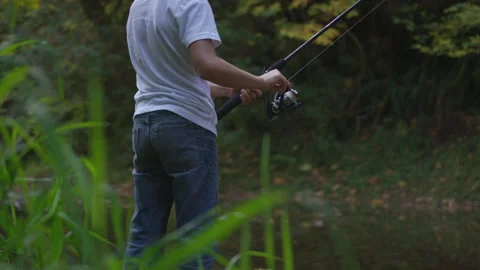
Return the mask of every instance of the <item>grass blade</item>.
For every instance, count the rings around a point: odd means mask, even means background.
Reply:
[[[288,212],[286,209],[281,212],[281,228],[282,242],[283,252],[284,270],[293,270],[294,268],[293,249],[290,231],[290,228]]]
[[[16,85],[22,81],[26,78],[27,69],[28,68],[23,66],[21,67],[17,67],[15,68],[4,76],[0,82],[0,104],[2,104],[10,94],[13,88]]]
[[[252,256],[255,257],[259,257],[268,258],[272,260],[282,261],[282,259],[276,256],[272,256],[269,254],[264,252],[252,251],[248,251],[238,254],[231,259],[225,270],[233,270],[236,263],[244,257],[248,257]],[[248,268],[251,269],[253,268]]]
[[[229,263],[229,259],[228,259],[220,254],[211,249],[206,252],[206,253],[212,256],[213,259],[218,263],[226,267]]]
[[[278,191],[274,192],[271,192],[261,195],[256,199],[250,200],[234,209],[228,213],[224,215],[202,233],[194,237],[187,243],[181,244],[166,253],[155,265],[152,269],[169,269],[177,266],[183,262],[190,259],[200,253],[205,252],[205,248],[212,244],[212,242],[217,242],[222,240],[229,236],[234,231],[240,228],[254,217],[263,212],[277,205],[285,202],[289,199],[290,195],[287,191]]]
[[[240,250],[241,254],[245,254],[249,251],[251,243],[251,239],[250,224],[247,224],[242,227],[241,236],[241,245]],[[248,270],[252,269],[251,265],[250,256],[242,256],[242,258],[240,262],[241,269],[244,270]]]
[[[63,212],[59,212],[57,215],[63,220],[68,223],[72,227],[78,231],[82,231],[85,232],[84,229],[82,229],[82,227],[75,223],[76,222],[65,213]],[[107,239],[95,232],[90,230],[87,230],[86,233],[93,237],[94,238],[104,243],[116,248],[117,246],[113,243]]]
[[[52,244],[53,248],[51,251],[52,261],[57,262],[59,261],[61,256],[62,256],[65,238],[63,233],[59,235],[57,234],[53,235],[52,238],[53,243]],[[63,232],[63,224],[62,219],[58,218],[55,218],[52,224],[52,231],[59,232]]]
[[[110,213],[111,211],[111,222],[113,227],[114,235],[117,245],[120,249],[124,247],[126,243],[125,238],[124,236],[126,232],[124,231],[122,219],[122,207],[118,198],[115,194],[112,194],[110,199],[112,203]]]
[[[10,8],[11,8],[10,12],[11,16],[9,22],[9,26],[10,32],[14,32],[16,26],[18,13],[18,4],[17,0],[10,0]]]
[[[107,157],[106,140],[104,130],[102,126],[98,127],[95,127],[90,130],[90,152],[92,161],[95,167],[96,174],[94,177],[93,189],[91,197],[92,208],[91,219],[93,229],[101,235],[106,237],[107,231],[105,196],[103,188],[107,181]],[[101,79],[98,75],[92,74],[90,77],[88,86],[89,102],[89,119],[93,122],[102,122],[104,118],[103,106],[103,91]]]
[[[271,209],[267,209],[264,213],[264,221],[265,247],[266,251],[270,256],[267,257],[267,267],[271,270],[275,270],[275,261],[272,259],[275,255],[275,250],[274,227],[272,214]],[[270,143],[270,133],[264,133],[262,140],[261,170],[261,180],[262,186],[265,191],[270,191]]]
[[[46,222],[48,220],[54,216],[56,210],[57,210],[60,198],[61,192],[61,188],[59,187],[55,187],[54,192],[55,190],[55,196],[52,205],[46,214],[40,219],[40,223]]]
[[[86,121],[88,122],[72,123],[64,124],[61,126],[55,129],[55,132],[60,133],[71,131],[79,129],[92,128],[96,128],[104,126],[104,122]]]
[[[40,41],[30,40],[26,40],[28,41],[19,42],[5,47],[0,49],[0,56],[1,56],[12,53],[12,52],[21,47],[39,42]]]
[[[57,78],[58,78],[57,82],[57,86],[58,96],[61,100],[64,100],[65,96],[65,92],[64,81],[63,77],[59,75]]]

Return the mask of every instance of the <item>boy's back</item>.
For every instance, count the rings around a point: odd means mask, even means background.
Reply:
[[[135,96],[135,115],[158,110],[169,110],[207,129],[216,134],[217,119],[213,102],[207,82],[199,76],[189,58],[188,46],[194,41],[201,39],[211,39],[217,48],[221,43],[211,8],[207,0],[135,0],[131,7],[127,25],[127,37],[128,47],[132,64],[137,74],[137,92]]]

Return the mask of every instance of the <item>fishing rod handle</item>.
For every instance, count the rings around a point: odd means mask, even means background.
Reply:
[[[218,109],[217,114],[218,121],[219,121],[232,110],[236,107],[242,103],[240,93],[236,95],[228,100],[223,106]]]
[[[225,115],[226,115],[236,107],[242,103],[240,96],[240,94],[238,94],[228,100],[224,105],[217,110],[217,118],[219,122]],[[280,71],[286,66],[287,62],[284,58],[282,58],[269,67],[269,68],[265,69],[264,73],[271,71],[276,69]]]

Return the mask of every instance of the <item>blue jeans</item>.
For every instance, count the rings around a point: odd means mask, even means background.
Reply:
[[[135,116],[132,133],[132,142],[134,154],[133,169],[135,209],[131,220],[129,241],[126,250],[126,261],[123,269],[136,269],[135,265],[129,263],[129,258],[140,258],[145,250],[162,239],[166,232],[169,215],[173,203],[175,203],[176,217],[176,228],[180,228],[194,219],[208,212],[214,212],[208,221],[212,221],[216,214],[218,183],[218,167],[216,141],[216,135],[188,120],[168,111],[157,111]],[[209,256],[202,254],[203,269],[211,269],[214,260]],[[197,264],[199,257],[183,265],[181,269],[201,269]],[[195,231],[199,231],[203,227],[198,225]],[[162,255],[157,253],[153,258],[157,258]],[[216,247],[213,242],[212,247],[215,251]]]

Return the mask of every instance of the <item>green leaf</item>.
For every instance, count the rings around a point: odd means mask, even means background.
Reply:
[[[31,40],[27,40],[29,41],[25,41],[13,44],[0,49],[0,56],[2,56],[11,53],[17,49],[24,46],[36,43],[40,42],[39,41]]]
[[[471,54],[480,54],[480,35],[478,34],[480,30],[480,6],[468,3],[459,3],[444,9],[444,15],[435,17],[425,12],[425,20],[428,22],[416,28],[414,28],[406,23],[407,19],[394,18],[397,23],[405,24],[407,29],[414,32],[414,39],[416,42],[411,47],[425,54],[439,56],[446,56],[452,58],[461,58]]]
[[[61,133],[75,130],[80,129],[88,128],[101,127],[105,125],[103,122],[93,121],[89,121],[85,122],[73,123],[64,124],[56,129],[55,132],[57,133]]]
[[[15,86],[16,85],[25,79],[27,71],[27,67],[22,66],[24,67],[18,67],[9,72],[0,82],[0,104],[4,104],[3,103],[7,98],[10,94],[12,90]]]
[[[75,223],[76,222],[65,213],[64,212],[60,212],[56,215],[70,225],[75,229],[80,232],[81,231],[85,229],[79,226],[79,225]],[[94,238],[113,247],[117,247],[116,244],[113,243],[107,239],[103,237],[97,233],[93,231],[87,229],[88,234]]]

